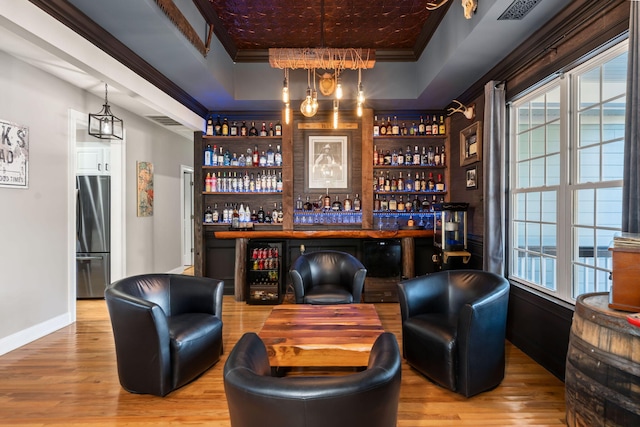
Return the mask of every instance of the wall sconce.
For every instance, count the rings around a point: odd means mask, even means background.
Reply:
[[[108,103],[107,94],[107,84],[105,84],[105,102],[101,111],[95,114],[89,114],[89,128],[88,133],[92,136],[102,139],[123,139],[123,121],[112,114]]]

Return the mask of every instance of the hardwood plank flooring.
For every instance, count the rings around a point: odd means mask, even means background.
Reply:
[[[121,388],[118,382],[112,333],[104,300],[78,300],[77,322],[12,352],[0,357],[0,426],[131,426],[138,427],[187,425],[230,426],[222,378],[222,371],[227,355],[244,331],[258,332],[270,312],[271,306],[247,305],[225,295],[223,309],[225,353],[220,362],[194,382],[162,398],[128,393]],[[493,390],[468,399],[435,385],[412,369],[403,361],[403,375],[399,409],[398,426],[554,426],[565,425],[564,384],[512,345],[507,343],[506,377],[500,386]],[[395,333],[401,345],[401,329],[398,303],[375,304],[384,329]]]

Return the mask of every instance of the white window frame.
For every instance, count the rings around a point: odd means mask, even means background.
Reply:
[[[509,142],[509,154],[508,195],[508,223],[507,274],[510,280],[524,285],[567,302],[574,304],[576,295],[572,295],[574,287],[573,268],[578,256],[573,254],[574,234],[576,229],[574,193],[581,189],[597,189],[622,187],[622,180],[615,180],[584,183],[578,183],[578,164],[577,143],[579,123],[577,119],[578,103],[578,75],[595,68],[628,51],[628,41],[623,41],[601,53],[590,60],[564,73],[552,77],[539,87],[525,93],[510,102],[508,113],[510,123]],[[558,185],[517,189],[516,156],[518,130],[517,125],[517,108],[560,86],[560,180]],[[515,263],[519,261],[513,257],[517,243],[514,228],[516,203],[514,195],[532,192],[541,192],[549,190],[557,190],[556,213],[556,237],[557,241],[556,264],[556,289],[554,290],[515,275]],[[611,270],[593,265],[588,267],[607,272]],[[599,227],[595,225],[595,229],[616,230],[615,228]],[[533,223],[543,224],[542,218]],[[540,271],[545,268],[541,264]]]

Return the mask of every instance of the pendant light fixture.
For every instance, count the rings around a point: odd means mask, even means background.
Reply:
[[[91,135],[100,139],[123,139],[123,121],[112,114],[108,103],[107,92],[107,85],[105,82],[105,101],[102,109],[99,113],[93,114],[89,113],[89,128],[88,133]]]
[[[302,114],[306,117],[312,117],[316,114],[318,110],[317,91],[311,89],[311,69],[307,69],[308,73],[308,87],[307,87],[305,100],[301,104],[300,110]]]

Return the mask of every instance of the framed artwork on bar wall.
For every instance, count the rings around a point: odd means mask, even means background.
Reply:
[[[460,132],[460,166],[465,166],[477,162],[481,160],[482,146],[482,121],[477,121]]]
[[[312,191],[315,189],[320,189],[324,190],[333,189],[347,190],[349,187],[349,171],[348,140],[347,136],[308,136],[307,155],[305,160],[307,173],[306,180],[307,186],[306,190]]]
[[[466,169],[466,189],[469,190],[477,189],[478,187],[477,174],[477,166],[473,166]]]
[[[153,215],[154,198],[153,181],[154,180],[153,173],[153,165],[151,162],[141,161],[136,162],[137,180],[137,217],[147,217]]]

